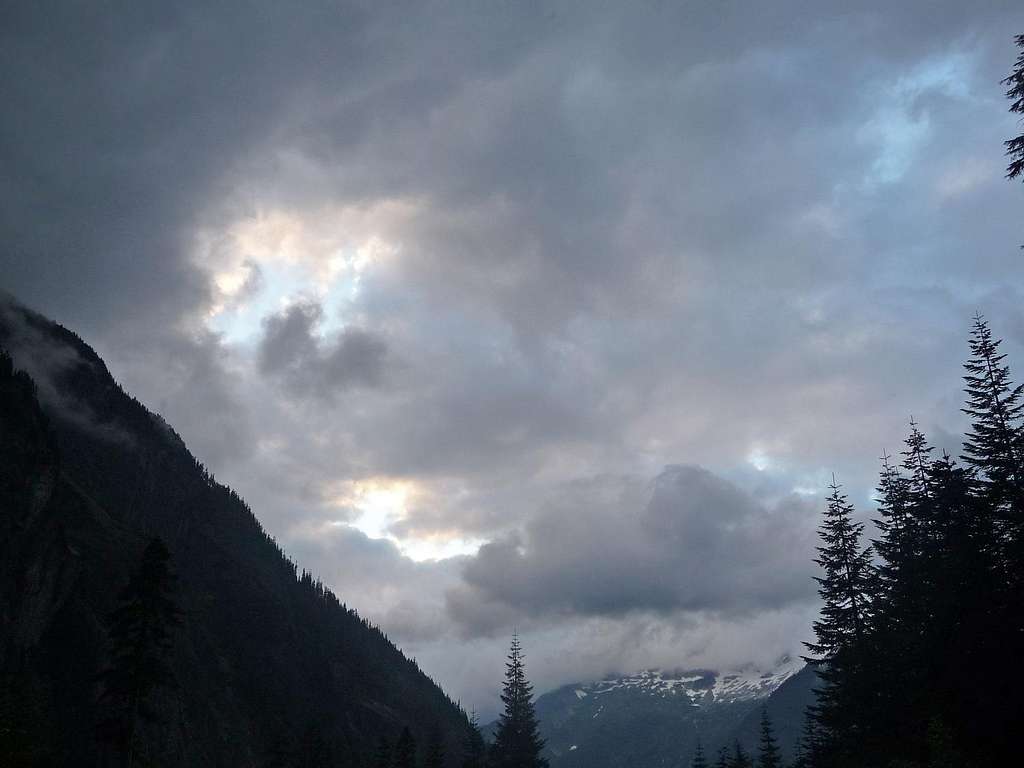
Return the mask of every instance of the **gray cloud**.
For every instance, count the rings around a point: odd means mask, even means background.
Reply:
[[[266,317],[263,322],[264,332],[259,344],[258,353],[259,368],[264,373],[283,376],[289,384],[301,393],[311,393],[327,398],[337,391],[354,386],[376,386],[384,379],[388,348],[385,341],[371,332],[364,329],[346,327],[329,342],[321,342],[317,335],[317,329],[323,317],[322,307],[318,303],[306,301],[292,306],[278,314]]]
[[[791,497],[770,508],[730,483],[697,466],[667,467],[654,481],[643,506],[637,482],[605,478],[588,487],[577,486],[564,502],[552,505],[527,523],[523,537],[514,536],[485,545],[463,570],[465,584],[449,594],[449,611],[470,633],[498,628],[506,633],[515,616],[536,618],[547,614],[620,617],[631,612],[665,614],[707,611],[733,614],[776,609],[813,598],[814,502]],[[770,541],[786,541],[786,547],[766,546]]]

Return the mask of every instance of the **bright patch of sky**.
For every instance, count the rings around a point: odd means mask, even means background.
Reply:
[[[762,447],[756,446],[747,454],[747,462],[759,472],[767,471],[773,467],[773,462]]]
[[[394,543],[403,555],[417,562],[446,559],[455,556],[475,554],[485,541],[480,539],[443,535],[399,537],[394,532],[395,525],[407,517],[407,511],[417,494],[416,486],[408,481],[381,479],[373,479],[349,483],[345,492],[337,499],[338,503],[357,512],[356,518],[347,524],[373,539],[383,539]]]
[[[358,296],[364,275],[374,264],[397,254],[397,247],[374,232],[374,212],[342,210],[280,211],[261,213],[235,222],[222,232],[201,234],[195,258],[211,275],[217,300],[206,319],[208,327],[221,335],[226,343],[249,344],[257,338],[265,318],[300,300],[315,300],[324,308],[324,317],[316,332],[327,334],[343,328],[353,302]],[[384,206],[386,214],[396,206]]]
[[[877,154],[864,180],[866,188],[898,182],[906,173],[916,158],[919,151],[932,135],[931,115],[925,100],[928,96],[962,100],[971,97],[969,84],[973,65],[973,59],[964,53],[954,53],[945,56],[929,59],[910,73],[885,86],[875,95],[880,105],[858,132],[857,137],[860,142],[877,147]]]

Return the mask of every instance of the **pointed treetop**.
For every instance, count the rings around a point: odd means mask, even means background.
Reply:
[[[776,741],[771,721],[768,715],[766,707],[762,707],[761,718],[758,763],[758,768],[780,768],[782,763],[780,751]]]
[[[691,768],[708,768],[708,764],[706,759],[701,740],[698,738],[693,758],[691,762]]]
[[[964,442],[963,457],[965,463],[977,470],[982,479],[997,496],[1019,495],[1024,489],[1024,478],[1019,477],[1024,449],[1024,385],[1013,385],[1009,368],[1004,362],[1006,355],[999,352],[1000,339],[994,339],[987,323],[981,315],[976,315],[969,342],[971,357],[964,365],[964,375],[966,402],[962,411],[971,417],[971,427]]]

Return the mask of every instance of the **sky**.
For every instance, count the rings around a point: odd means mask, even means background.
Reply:
[[[464,705],[493,715],[509,636],[519,631],[536,690],[638,669],[766,665],[801,648],[816,610],[813,557],[817,520],[833,472],[867,521],[881,452],[898,453],[912,415],[936,446],[959,452],[961,365],[972,315],[982,311],[1019,365],[1024,365],[1023,186],[1004,180],[1003,140],[1020,132],[1002,93],[1024,17],[1018,2],[532,3],[173,2],[3,4],[0,40],[0,289],[81,334],[128,390],[168,420],[218,479],[237,489],[289,554],[372,620]]]

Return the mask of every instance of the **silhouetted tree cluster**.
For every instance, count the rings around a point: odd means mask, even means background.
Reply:
[[[774,729],[766,709],[762,709],[757,759],[753,759],[739,741],[735,741],[732,748],[723,747],[719,749],[715,768],[782,768],[782,755],[775,736]],[[691,763],[691,768],[709,768],[702,742],[698,740]]]
[[[821,530],[819,593],[823,601],[822,617],[814,625],[817,641],[807,644],[822,680],[798,756],[800,766],[991,766],[1015,752],[1022,711],[1020,660],[1024,651],[1024,387],[1013,384],[1007,363],[984,318],[976,315],[970,337],[970,358],[965,365],[965,413],[971,418],[960,461],[934,450],[913,420],[899,467],[884,455],[878,488],[879,538],[871,545],[863,544],[863,527],[838,485],[833,484]]]

